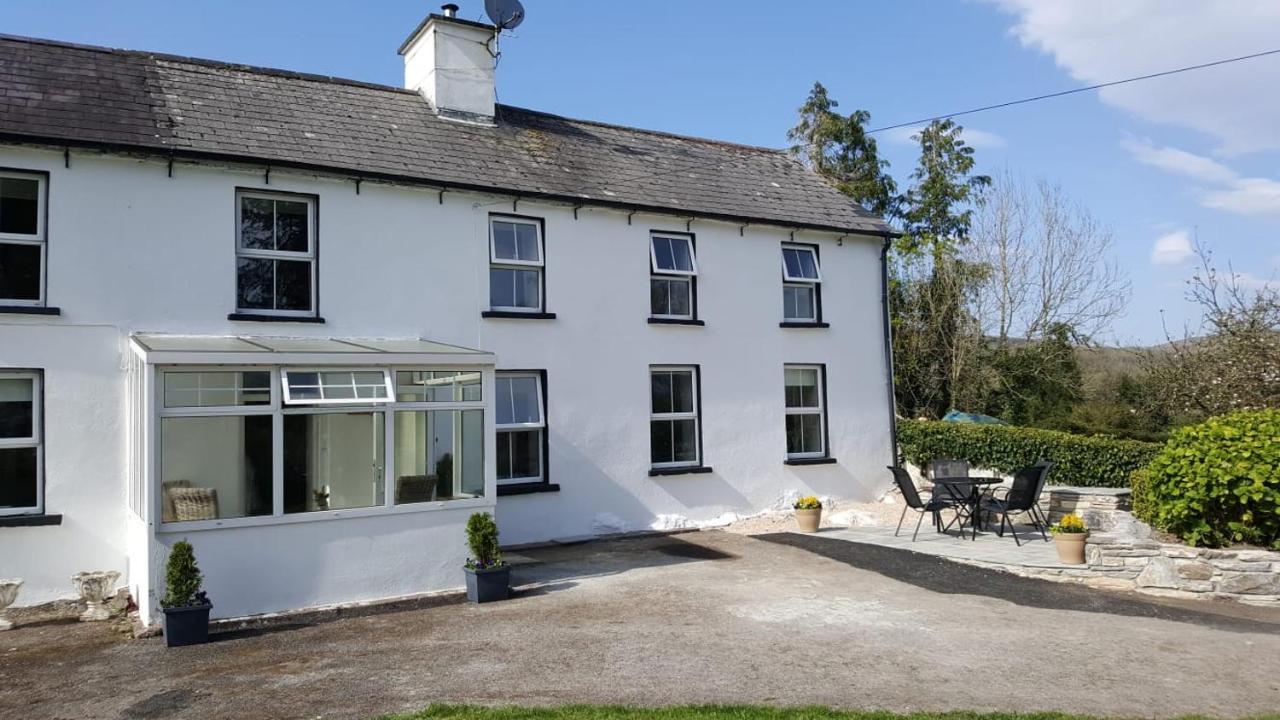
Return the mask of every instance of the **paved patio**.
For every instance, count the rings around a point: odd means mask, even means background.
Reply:
[[[900,533],[895,537],[895,527],[857,527],[841,530],[824,530],[823,536],[884,547],[901,549],[939,557],[1026,568],[1055,569],[1080,569],[1079,565],[1065,565],[1059,562],[1056,549],[1051,538],[1046,542],[1039,532],[1028,525],[1018,525],[1017,531],[1021,546],[1016,543],[1007,529],[1002,538],[993,531],[979,531],[975,539],[971,539],[967,529],[962,539],[954,528],[946,533],[937,533],[926,518],[917,537],[913,542],[914,518],[908,517]]]
[[[903,550],[840,539],[835,533],[747,536],[711,531],[530,550],[514,574],[523,589],[512,601],[479,606],[458,603],[406,605],[380,612],[351,613],[327,622],[300,620],[274,628],[220,634],[209,645],[171,650],[160,639],[130,640],[101,624],[48,624],[22,627],[0,635],[0,718],[370,718],[441,702],[537,704],[604,703],[647,705],[714,703],[812,704],[901,711],[1057,711],[1138,717],[1196,714],[1237,718],[1280,710],[1280,613],[1208,603],[1180,605],[1024,578]]]

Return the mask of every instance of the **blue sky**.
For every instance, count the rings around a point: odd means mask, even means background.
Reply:
[[[526,0],[526,24],[503,40],[498,82],[500,101],[566,115],[766,146],[780,147],[812,82],[821,80],[844,109],[867,108],[877,126],[1113,79],[1280,47],[1280,3],[1200,0],[1047,3],[1034,0],[860,2],[803,0],[655,0],[629,3],[562,0]],[[1280,275],[1280,55],[966,118],[981,170],[1052,180],[1114,231],[1117,258],[1133,280],[1133,301],[1108,340],[1151,343],[1163,339],[1161,310],[1175,329],[1197,316],[1183,298],[1183,282],[1192,272],[1186,240],[1195,234],[1255,286]],[[46,0],[0,5],[0,32],[228,60],[399,85],[402,67],[395,48],[435,4],[407,0],[351,1]],[[916,159],[906,132],[883,136],[882,147],[903,184]],[[480,19],[482,0],[461,0],[461,17]]]

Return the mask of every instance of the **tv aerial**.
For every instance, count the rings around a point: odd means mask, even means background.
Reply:
[[[521,24],[525,17],[525,11],[519,0],[485,0],[485,7],[488,18],[499,30],[513,30]]]

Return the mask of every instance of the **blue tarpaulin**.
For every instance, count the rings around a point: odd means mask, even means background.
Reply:
[[[956,410],[952,410],[943,417],[941,421],[948,422],[982,424],[1008,424],[997,418],[987,415],[961,412]]]

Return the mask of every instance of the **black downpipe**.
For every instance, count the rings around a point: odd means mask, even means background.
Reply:
[[[884,351],[886,367],[886,383],[887,389],[891,447],[891,465],[898,466],[898,437],[896,419],[896,392],[894,378],[890,295],[889,290],[889,252],[894,236],[885,235],[881,255],[881,267],[884,343]]]

